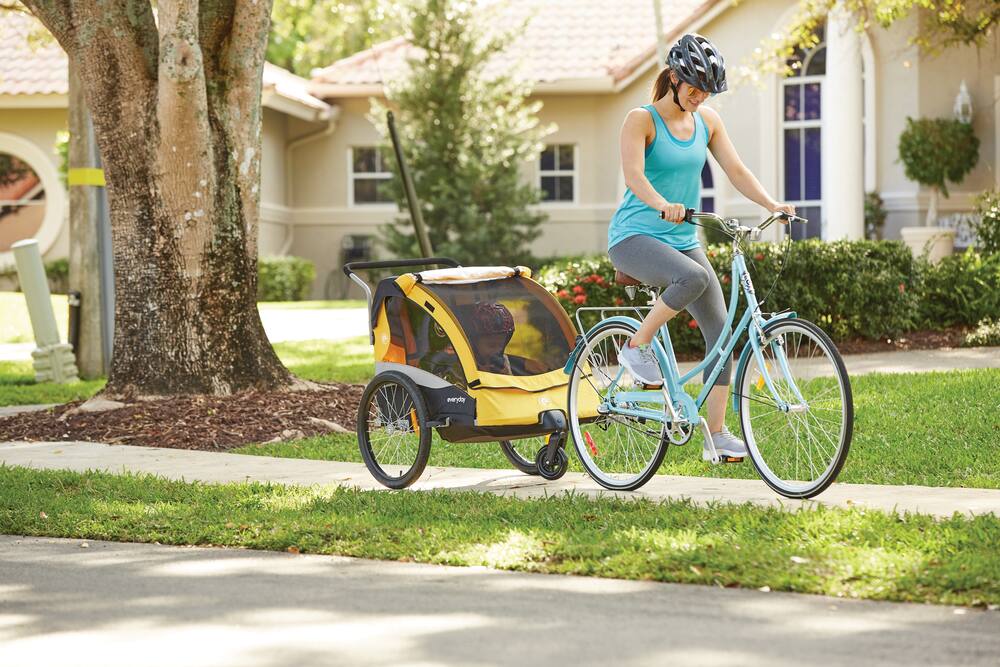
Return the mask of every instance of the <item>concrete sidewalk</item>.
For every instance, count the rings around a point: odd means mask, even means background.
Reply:
[[[0,663],[6,667],[35,667],[39,665],[273,667],[288,665],[508,665],[515,667],[566,665],[764,665],[772,667],[811,665],[995,665],[1000,649],[1000,613],[933,605],[875,602],[751,590],[539,574],[232,549],[189,548],[79,540],[0,536]]]
[[[889,511],[908,511],[946,517],[955,513],[1000,515],[1000,490],[910,486],[835,484],[814,500],[800,501],[781,498],[758,479],[744,480],[658,475],[638,491],[616,493],[605,490],[583,473],[569,473],[558,481],[550,482],[509,470],[429,467],[412,489],[485,492],[522,498],[540,497],[571,491],[592,497],[612,495],[628,499],[646,498],[654,501],[687,498],[700,505],[716,502],[753,503],[758,505],[795,508],[817,504],[842,508],[859,507]],[[99,470],[115,473],[128,472],[155,474],[168,479],[214,483],[254,481],[307,486],[317,484],[359,488],[367,490],[384,489],[371,476],[363,464],[254,456],[199,451],[76,442],[58,443],[0,443],[0,464],[38,469]]]

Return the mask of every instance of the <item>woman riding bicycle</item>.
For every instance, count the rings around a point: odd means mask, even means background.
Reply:
[[[670,50],[665,67],[655,81],[652,104],[629,111],[621,131],[621,157],[627,190],[608,228],[609,259],[617,269],[645,283],[665,289],[619,358],[637,381],[656,385],[662,381],[660,369],[650,344],[660,327],[686,308],[700,328],[708,351],[723,332],[726,312],[721,286],[697,238],[695,226],[684,221],[686,208],[699,209],[700,179],[706,158],[706,149],[710,149],[736,189],[749,199],[773,212],[795,213],[794,206],[774,201],[740,159],[717,112],[702,105],[711,95],[727,91],[724,59],[714,45],[700,34],[685,34]],[[732,363],[730,358],[707,399],[709,427],[715,448],[723,456],[740,458],[747,455],[746,445],[724,426]],[[706,443],[703,459],[710,459]],[[703,373],[707,380],[713,363]]]

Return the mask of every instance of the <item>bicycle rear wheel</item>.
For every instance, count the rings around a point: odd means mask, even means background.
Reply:
[[[849,378],[839,353],[830,338],[814,324],[800,319],[784,319],[765,325],[764,332],[769,342],[762,350],[763,363],[775,391],[768,387],[758,359],[752,353],[736,379],[740,424],[751,460],[764,482],[781,495],[792,498],[811,498],[824,490],[835,480],[847,457],[853,432],[853,400]],[[787,405],[787,410],[780,407],[779,400]]]
[[[618,353],[634,334],[636,329],[620,322],[606,322],[588,334],[588,340],[575,361],[569,382],[568,399],[569,424],[577,454],[589,475],[603,487],[613,490],[633,490],[645,484],[657,471],[665,455],[667,444],[663,436],[663,421],[611,413],[607,408],[613,394],[620,392],[640,392],[644,386],[618,363]],[[663,404],[635,402],[626,405],[627,408],[656,410],[662,414]]]

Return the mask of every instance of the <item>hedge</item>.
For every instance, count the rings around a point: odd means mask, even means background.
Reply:
[[[312,283],[316,275],[315,264],[303,258],[289,256],[287,257],[261,257],[258,261],[258,301],[296,301],[308,299]]]
[[[924,287],[943,290],[947,283],[966,280],[976,286],[997,278],[992,272],[995,259],[984,259],[974,254],[953,257],[935,268],[914,257],[900,241],[828,241],[810,240],[791,243],[785,264],[785,245],[768,243],[748,244],[745,255],[763,311],[770,312],[790,309],[818,324],[836,340],[893,337],[929,322]],[[573,315],[581,306],[632,305],[622,287],[612,285],[614,269],[605,255],[555,261],[539,271],[539,279]],[[670,330],[675,349],[686,352],[704,350],[704,343],[696,324],[685,312],[671,323]],[[957,300],[968,305],[960,316],[937,319],[938,327],[958,323],[974,326],[982,317],[981,311],[1000,296],[1000,288],[995,286],[989,297],[982,295]],[[709,245],[706,253],[722,284],[728,304],[732,253],[731,245]],[[957,262],[961,267],[982,265],[987,267],[967,276],[951,266]],[[585,327],[597,320],[596,313],[584,318]],[[949,304],[948,300],[938,295],[936,303]],[[784,271],[774,281],[784,263]]]
[[[983,319],[1000,317],[1000,254],[984,254],[971,249],[963,253],[945,257],[935,266],[922,265],[922,277],[921,296],[919,303],[919,324],[924,327],[934,329],[957,325],[976,326]]]

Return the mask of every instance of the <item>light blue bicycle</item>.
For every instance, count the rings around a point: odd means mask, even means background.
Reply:
[[[688,210],[686,221],[712,220],[733,239],[731,292],[724,334],[701,363],[684,375],[680,374],[666,325],[652,341],[664,381],[661,387],[645,386],[618,363],[618,353],[639,328],[640,320],[624,315],[607,316],[610,311],[642,311],[638,308],[581,308],[576,317],[579,330],[584,331],[581,313],[596,311],[602,320],[585,331],[566,365],[569,380],[568,415],[576,450],[586,471],[601,485],[612,490],[638,489],[656,473],[669,446],[686,444],[700,427],[713,463],[723,462],[712,444],[706,420],[698,415],[715,381],[738,344],[745,339],[732,384],[732,400],[751,459],[761,478],[779,494],[793,498],[810,498],[820,493],[835,480],[848,455],[853,429],[853,401],[849,378],[836,346],[820,328],[790,312],[762,313],[742,250],[745,241],[758,239],[761,232],[776,221],[806,222],[801,218],[781,213],[772,216],[757,227],[741,226],[738,221]],[[694,399],[682,387],[700,374],[716,358],[708,381]],[[631,280],[629,291],[642,290],[654,303],[659,291]],[[734,330],[740,291],[747,305]]]

